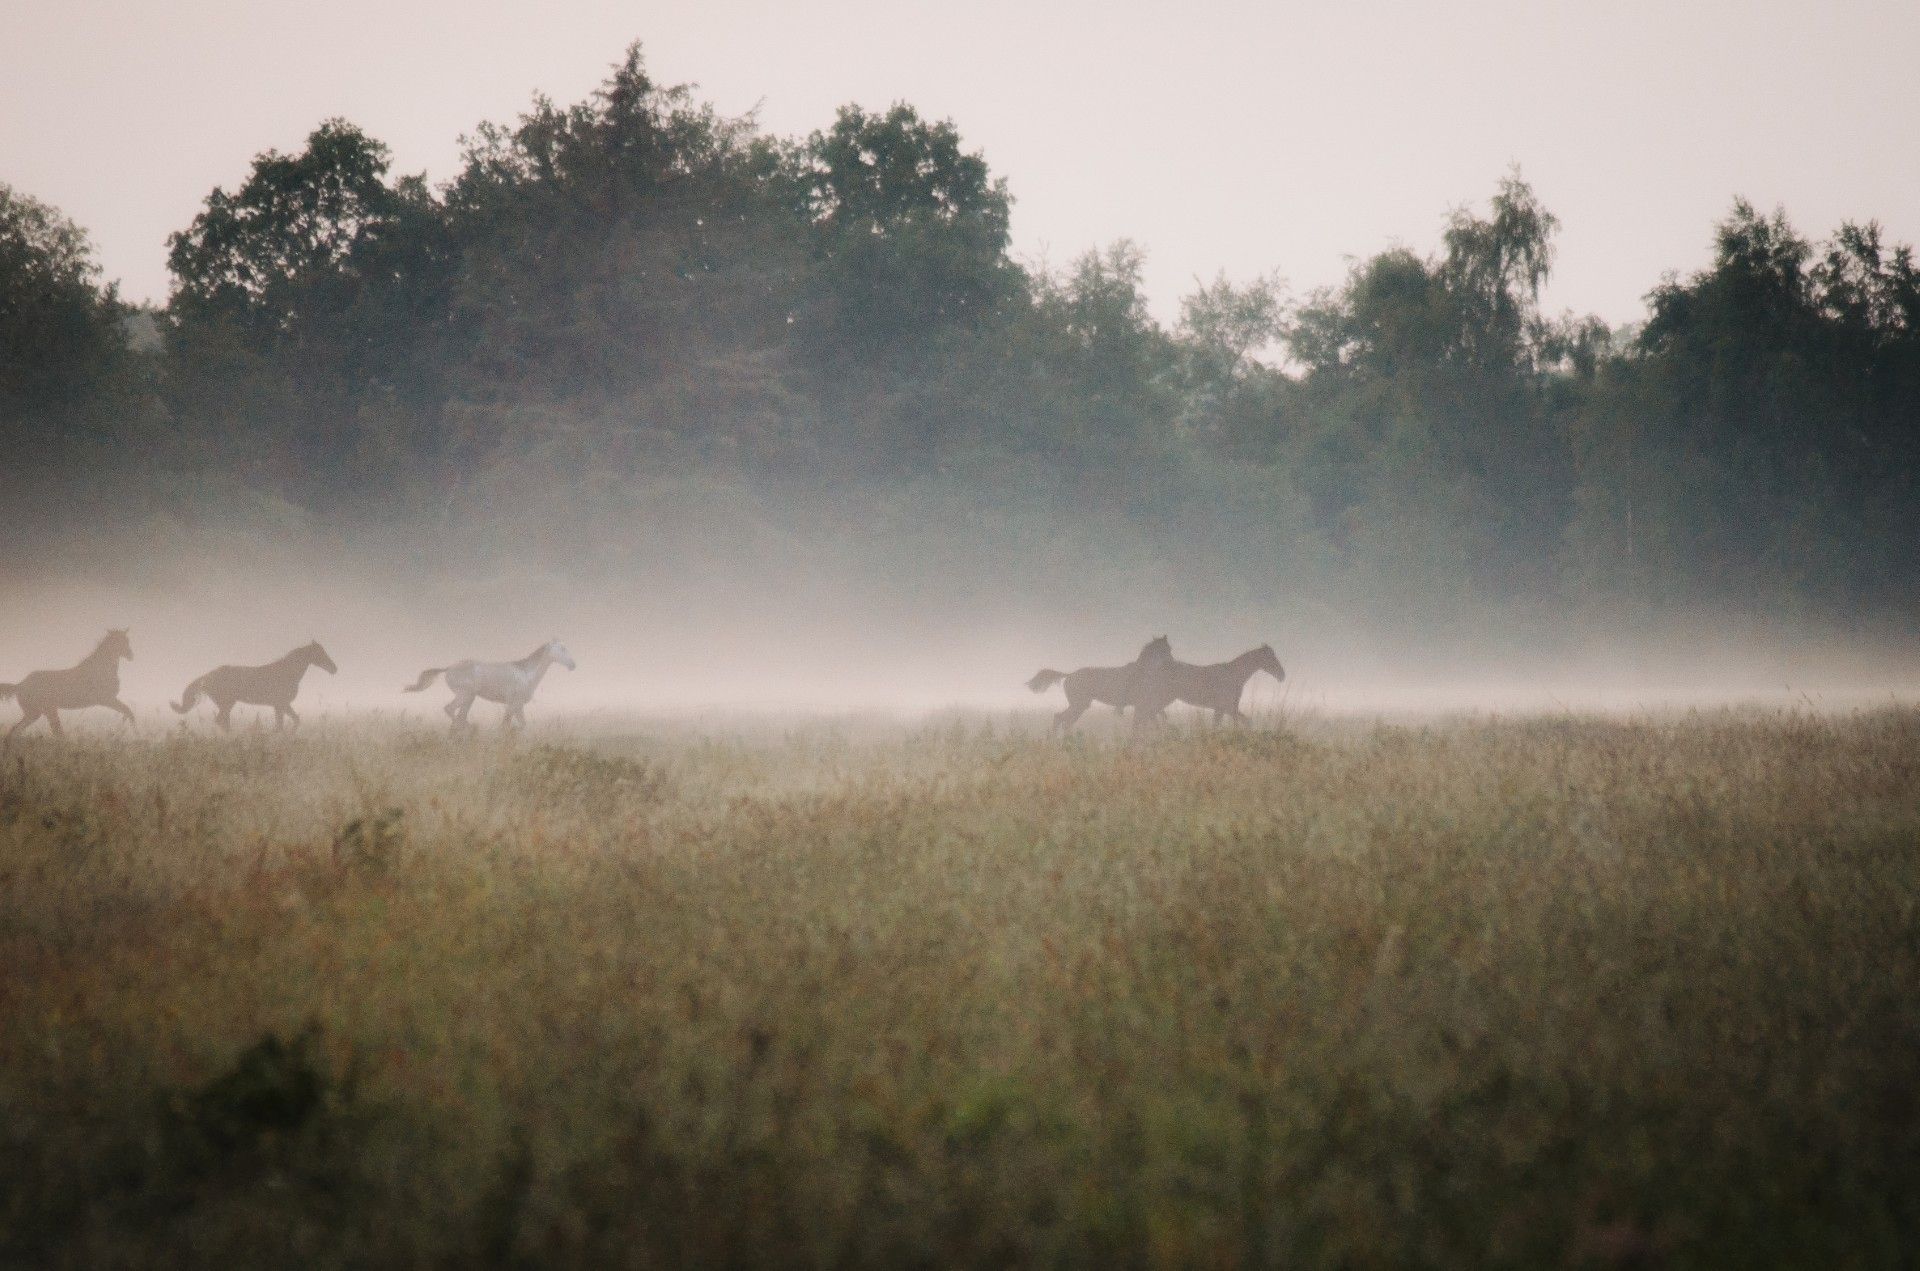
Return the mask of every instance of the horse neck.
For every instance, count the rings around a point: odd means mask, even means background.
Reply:
[[[313,664],[312,654],[305,646],[291,651],[270,665],[276,668],[298,668],[303,670]]]
[[[1238,656],[1227,664],[1241,676],[1243,682],[1260,669],[1262,664],[1262,650],[1252,649]]]
[[[529,657],[519,660],[516,664],[531,684],[538,685],[553,661],[547,646],[543,646]]]
[[[120,656],[117,650],[111,649],[107,641],[103,640],[79,665],[83,668],[92,670],[107,669],[116,669]]]

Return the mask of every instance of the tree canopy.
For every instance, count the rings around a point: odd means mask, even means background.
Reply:
[[[1595,318],[1541,312],[1560,224],[1517,170],[1441,220],[1431,253],[1399,246],[1355,262],[1343,284],[1292,299],[1277,276],[1199,283],[1169,326],[1144,301],[1143,249],[1126,241],[1091,249],[1056,271],[1011,255],[1012,193],[950,121],[851,105],[807,138],[779,138],[652,78],[636,45],[588,100],[562,107],[539,97],[515,122],[478,124],[446,182],[392,173],[388,148],[347,120],[323,120],[296,154],[261,153],[236,188],[215,190],[169,245],[174,284],[157,358],[128,353],[125,308],[100,280],[83,232],[51,208],[0,185],[0,405],[13,447],[49,446],[82,416],[165,437],[168,464],[235,466],[252,485],[313,509],[447,507],[510,473],[610,491],[682,472],[754,481],[864,482],[899,491],[933,479],[987,501],[1006,497],[1006,473],[1044,471],[1033,515],[1063,523],[1089,508],[1198,543],[1201,509],[1358,586],[1657,604],[1714,594],[1911,608],[1920,450],[1920,271],[1877,224],[1846,224],[1819,242],[1739,199],[1718,228],[1712,263],[1652,287],[1644,326],[1616,334]]]

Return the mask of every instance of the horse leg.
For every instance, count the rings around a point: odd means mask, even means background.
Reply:
[[[137,731],[137,720],[133,711],[125,704],[117,699],[109,699],[105,704],[121,714],[125,719],[130,729]]]
[[[457,732],[467,725],[469,712],[474,702],[474,695],[469,693],[456,696],[444,709],[452,722],[452,729]]]
[[[48,707],[42,713],[49,723],[54,736],[63,736],[63,729],[56,708]]]
[[[1090,699],[1069,699],[1067,707],[1055,715],[1051,731],[1058,732],[1070,731],[1092,703]]]
[[[10,742],[13,737],[29,726],[33,722],[40,718],[40,712],[33,710],[26,710],[22,717],[7,734],[7,738]]]
[[[283,713],[286,720],[289,720],[296,732],[300,724],[300,718],[290,703],[283,706],[276,706],[276,712],[277,720]]]
[[[226,701],[216,701],[218,712],[215,721],[224,732],[231,732],[231,711],[235,703],[232,699]]]

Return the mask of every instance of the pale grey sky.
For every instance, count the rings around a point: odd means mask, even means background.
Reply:
[[[692,81],[726,113],[758,107],[767,130],[791,135],[827,125],[837,104],[911,102],[932,117],[950,117],[1014,191],[1016,251],[1055,263],[1124,235],[1145,246],[1155,309],[1169,319],[1195,278],[1281,270],[1297,293],[1341,278],[1349,258],[1399,243],[1432,249],[1449,206],[1483,199],[1514,162],[1564,223],[1549,304],[1631,321],[1662,271],[1703,265],[1714,224],[1739,192],[1764,207],[1782,203],[1801,231],[1820,237],[1845,218],[1879,218],[1899,241],[1920,240],[1920,4],[1910,0],[1634,0],[1630,2],[1322,0],[1318,3],[1053,3],[740,0],[515,3],[508,0],[346,0],[300,5],[221,0],[0,0],[0,180],[61,207],[91,231],[104,267],[131,299],[165,298],[165,235],[187,224],[212,186],[237,184],[257,151],[295,148],[322,117],[344,115],[393,147],[397,168],[445,180],[457,165],[457,137],[483,119],[511,120],[539,90],[564,104],[585,96],[635,38],[662,82]]]

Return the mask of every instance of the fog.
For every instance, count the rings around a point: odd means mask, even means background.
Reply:
[[[557,637],[580,663],[546,678],[536,719],[603,713],[1053,711],[1022,687],[1035,670],[1127,663],[1151,636],[1198,664],[1271,643],[1290,675],[1250,686],[1250,705],[1269,714],[1673,709],[1734,701],[1837,710],[1911,693],[1920,602],[1920,269],[1911,250],[1872,219],[1808,228],[1731,190],[1705,268],[1642,278],[1645,314],[1623,326],[1547,306],[1563,221],[1512,167],[1321,290],[1291,292],[1276,274],[1197,277],[1171,323],[1152,304],[1148,245],[1117,240],[1052,266],[1014,251],[1015,190],[955,124],[906,104],[844,106],[809,132],[780,135],[657,76],[635,43],[585,98],[478,125],[439,184],[396,171],[390,145],[349,118],[318,119],[299,151],[266,151],[171,236],[165,309],[131,310],[98,268],[86,227],[31,194],[0,183],[0,677],[75,663],[109,626],[133,630],[126,698],[149,715],[212,666],[260,664],[318,638],[342,671],[308,677],[303,708],[436,715],[434,695],[400,694],[424,667],[516,658]],[[1166,155],[1148,155],[1130,180],[1167,183]]]
[[[1023,684],[1037,669],[1127,663],[1149,637],[1166,633],[1183,661],[1217,662],[1270,642],[1289,672],[1284,684],[1258,674],[1242,701],[1270,725],[1311,714],[1393,718],[1520,712],[1656,712],[1737,704],[1829,712],[1914,699],[1920,652],[1894,625],[1841,631],[1806,619],[1702,613],[1611,615],[1566,603],[1481,605],[1417,594],[1359,596],[1306,578],[1287,583],[1285,563],[1226,560],[1223,580],[1134,567],[1118,544],[1110,557],[1063,525],[1053,561],[1007,555],[1007,542],[957,518],[905,539],[828,540],[764,520],[732,538],[654,528],[621,540],[606,526],[589,551],[547,541],[499,555],[472,546],[527,532],[525,522],[503,515],[494,535],[469,523],[449,531],[391,524],[267,530],[208,521],[73,538],[8,580],[0,624],[0,680],[77,662],[109,627],[129,626],[137,658],[122,668],[123,697],[145,720],[171,727],[182,686],[218,664],[260,664],[318,638],[341,667],[336,677],[310,670],[297,705],[307,718],[367,712],[440,724],[446,689],[401,693],[423,668],[522,657],[550,637],[565,641],[579,669],[552,668],[529,710],[535,726],[632,716],[918,715],[949,710],[1031,714],[1036,723],[1063,704],[1059,688],[1035,696]],[[71,724],[105,730],[119,723],[106,711],[68,715]],[[264,726],[268,710],[240,707],[242,726]],[[498,709],[482,702],[473,720],[490,728]],[[189,724],[209,728],[212,709],[202,704]]]

